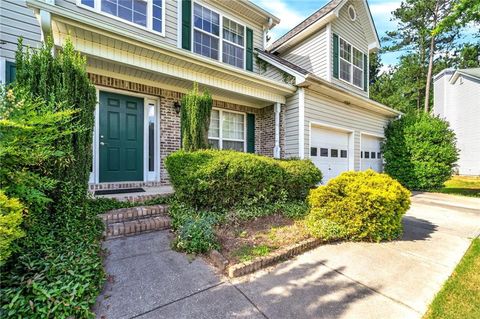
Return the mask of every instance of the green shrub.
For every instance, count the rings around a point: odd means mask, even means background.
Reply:
[[[91,148],[94,112],[96,101],[95,88],[88,79],[85,66],[86,59],[74,51],[70,42],[53,56],[53,43],[49,40],[44,47],[34,51],[25,48],[20,41],[16,59],[17,69],[17,79],[6,94],[2,88],[0,108],[0,185],[7,196],[18,198],[28,213],[24,216],[23,229],[26,235],[14,243],[18,248],[2,266],[2,283],[0,289],[0,318],[93,318],[94,314],[90,310],[101,290],[105,277],[102,265],[100,238],[104,225],[97,217],[97,211],[88,209],[87,190],[92,154]]]
[[[408,114],[390,123],[385,131],[386,140],[382,147],[383,154],[385,161],[385,172],[397,180],[406,187],[412,190],[431,190],[441,188],[446,181],[452,176],[454,164],[458,158],[458,152],[455,145],[455,135],[446,121],[422,112],[421,114]]]
[[[20,227],[22,220],[23,207],[17,199],[7,197],[1,189],[0,192],[0,266],[4,264],[4,263],[12,253],[12,243],[16,240],[24,236],[24,233]]]
[[[219,248],[214,229],[215,218],[204,214],[193,217],[190,216],[185,218],[178,227],[177,236],[173,243],[173,247],[179,250],[184,251],[187,253],[205,253],[213,249]]]
[[[208,131],[213,101],[211,95],[207,92],[199,93],[197,83],[195,83],[193,89],[183,96],[181,103],[181,124],[182,148],[188,151],[192,151],[209,148],[208,137]]]
[[[351,240],[365,240],[372,241],[391,240],[400,236],[402,232],[402,226],[401,219],[410,206],[410,192],[399,183],[387,175],[377,173],[372,170],[362,172],[346,172],[328,182],[326,186],[321,186],[311,192],[308,198],[311,210],[306,219],[306,224],[312,235],[318,237],[324,236],[321,232],[326,231],[326,237],[337,236],[344,237]]]
[[[307,196],[310,189],[322,181],[322,174],[318,168],[309,160],[284,160],[278,162],[285,172],[284,186],[291,199],[304,200]]]
[[[260,206],[283,201],[301,199],[302,194],[305,194],[321,180],[321,173],[310,163],[304,163],[304,161],[281,161],[262,156],[232,151],[205,150],[193,152],[178,151],[168,156],[166,160],[166,166],[178,199],[195,208],[214,210],[229,209],[234,207],[249,206]]]

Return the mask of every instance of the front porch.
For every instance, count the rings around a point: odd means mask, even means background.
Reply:
[[[90,190],[147,187],[157,187],[169,185],[168,175],[164,167],[164,161],[167,156],[181,147],[179,107],[183,93],[143,84],[141,78],[134,82],[92,73],[89,74],[90,79],[97,89],[98,103],[96,111],[93,150],[93,168],[90,179]],[[212,122],[215,122],[217,133],[213,132],[210,138],[213,146],[225,149],[229,148],[277,158],[284,157],[285,106],[277,102],[267,106],[260,105],[255,107],[213,99]],[[128,149],[121,154],[122,141],[118,144],[118,138],[129,144],[123,148]],[[227,125],[229,130],[234,128],[235,137],[227,136]],[[132,110],[134,107],[142,108],[141,112]],[[128,126],[137,127],[133,132]],[[119,198],[126,197],[120,193]],[[138,101],[137,105],[131,101]],[[129,117],[130,121],[125,122]]]

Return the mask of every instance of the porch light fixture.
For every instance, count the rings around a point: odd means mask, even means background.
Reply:
[[[174,107],[176,114],[179,114],[181,109],[181,104],[177,101],[175,102],[174,103]]]

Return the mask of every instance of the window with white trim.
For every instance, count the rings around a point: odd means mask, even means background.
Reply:
[[[357,87],[363,89],[364,75],[364,54],[342,38],[340,38],[340,43],[339,48],[340,48],[339,71],[339,75],[340,79],[352,84]]]
[[[210,125],[208,135],[210,145],[214,148],[221,149],[228,149],[240,151],[245,151],[246,142],[245,139],[245,122],[246,124],[245,114],[215,109],[213,109],[211,113]]]
[[[165,0],[77,0],[79,5],[89,8],[95,11],[127,22],[133,25],[163,34],[164,32],[164,16]]]
[[[245,26],[234,21],[224,16],[197,3],[194,3],[193,14],[193,52],[197,53],[216,60],[220,60],[225,63],[244,69],[245,67],[245,44],[246,40],[245,33]]]
[[[194,52],[218,60],[219,56],[219,43],[220,21],[219,14],[212,11],[196,3],[195,2],[193,11],[194,17],[194,21],[193,26],[194,30],[193,39],[194,43],[193,44]]]

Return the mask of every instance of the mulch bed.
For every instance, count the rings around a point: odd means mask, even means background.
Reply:
[[[252,221],[242,222],[235,225],[221,226],[216,231],[221,247],[219,251],[228,261],[229,266],[244,262],[248,262],[258,257],[266,256],[279,249],[296,244],[311,238],[308,233],[305,226],[302,221],[294,221],[279,214],[269,216],[261,217]]]

